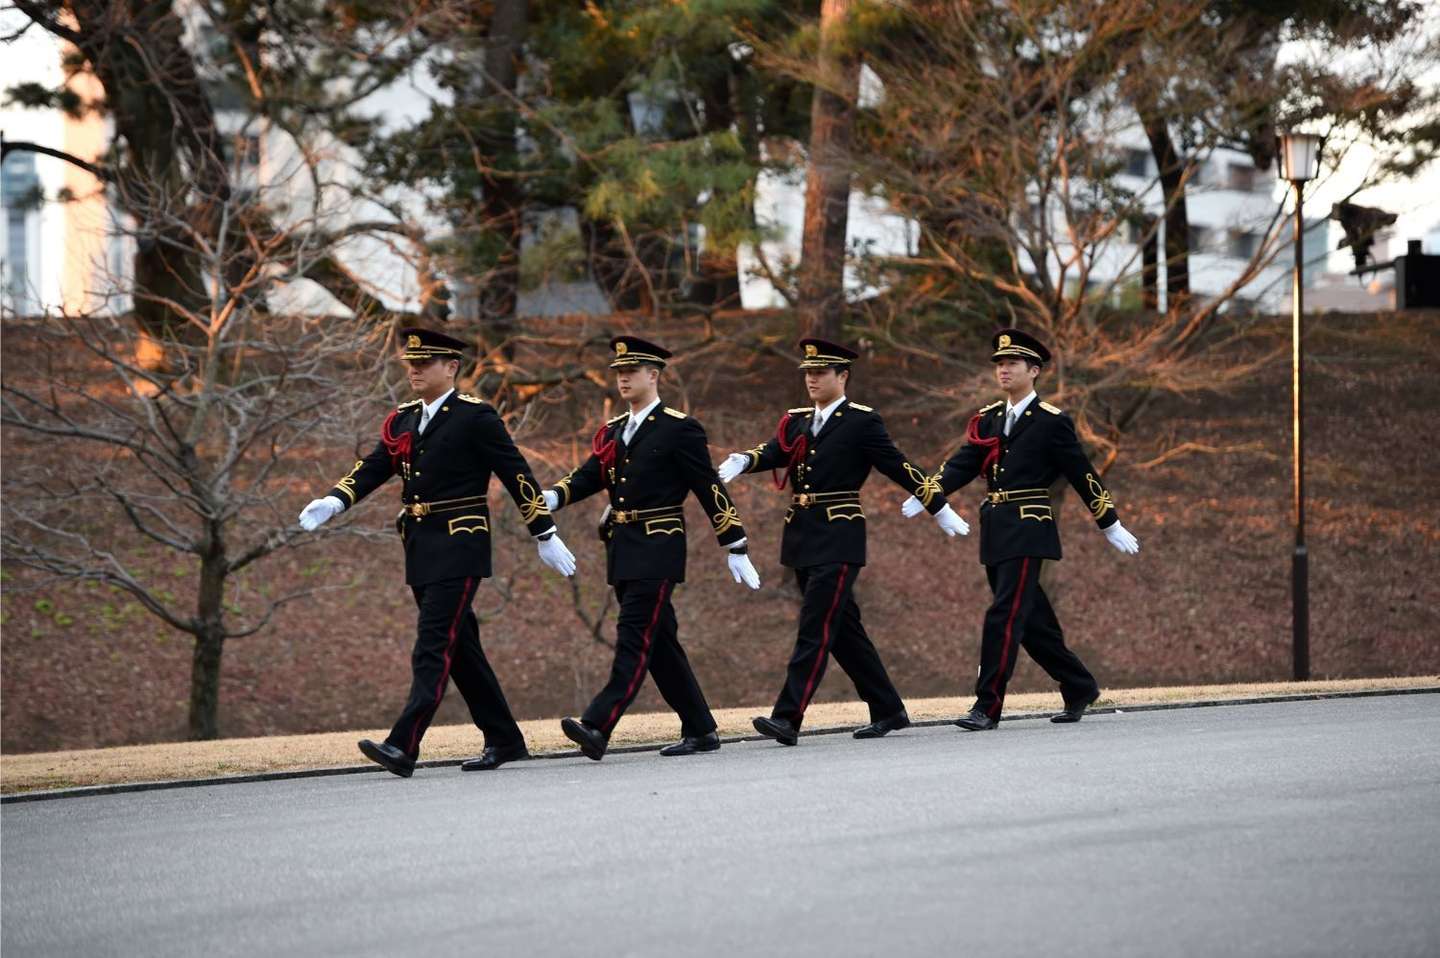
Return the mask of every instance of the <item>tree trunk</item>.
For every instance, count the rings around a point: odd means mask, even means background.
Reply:
[[[851,139],[853,119],[851,105],[858,90],[859,60],[841,50],[838,31],[851,5],[851,0],[823,0],[821,10],[821,35],[817,82],[812,99],[810,144],[798,289],[802,331],[806,334],[832,340],[840,339],[845,304],[844,273],[848,209],[851,176],[847,156]],[[831,84],[842,93],[832,93]]]
[[[218,710],[222,655],[224,639],[222,632],[197,635],[193,654],[188,726],[188,739],[193,740],[211,740],[219,737],[218,722]]]
[[[192,666],[189,724],[189,738],[193,741],[218,738],[218,713],[221,664],[225,633],[223,619],[224,588],[229,569],[224,547],[223,528],[218,522],[210,522],[203,542],[196,610],[196,638]]]
[[[479,319],[503,337],[513,328],[517,304],[525,195],[517,179],[509,173],[518,167],[517,148],[518,115],[513,106],[518,74],[517,65],[526,33],[528,17],[528,0],[497,0],[484,48],[480,95],[488,102],[487,121],[477,133],[482,151],[499,175],[487,175],[483,185],[482,224],[502,238],[504,247],[483,290],[478,291]]]
[[[1190,297],[1188,262],[1190,243],[1185,179],[1188,163],[1177,151],[1164,117],[1147,108],[1141,108],[1141,119],[1157,166],[1164,204],[1164,243],[1166,272],[1167,312],[1186,310]]]

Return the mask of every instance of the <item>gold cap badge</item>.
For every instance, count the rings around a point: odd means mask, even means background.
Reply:
[[[407,338],[406,347],[411,349],[420,347],[422,345],[421,338],[417,335],[411,335]]]
[[[1012,341],[1010,335],[1006,334],[1000,336],[998,342],[998,348],[1006,348],[1010,346]]]
[[[615,345],[615,351],[617,356],[623,356],[628,352],[628,348],[625,342],[617,342]]]
[[[807,344],[804,349],[805,356],[808,358],[814,357],[818,355],[818,350],[816,346],[812,344]]]

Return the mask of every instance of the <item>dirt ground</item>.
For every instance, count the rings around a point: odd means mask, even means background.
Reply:
[[[1066,558],[1046,571],[1069,641],[1108,689],[1281,680],[1290,674],[1289,366],[1281,359],[1240,389],[1164,401],[1145,414],[1107,478],[1124,522],[1142,541],[1142,553],[1128,558],[1112,550],[1068,491],[1060,519]],[[1440,470],[1440,445],[1430,440],[1429,418],[1440,403],[1440,323],[1434,315],[1319,317],[1310,332],[1307,407],[1313,675],[1317,680],[1436,674],[1440,666],[1440,516],[1423,484]],[[387,726],[407,692],[415,610],[404,584],[398,543],[380,534],[372,541],[327,537],[280,554],[239,576],[227,600],[241,610],[295,582],[321,582],[329,591],[286,608],[260,633],[226,645],[219,725],[226,737],[273,736]],[[192,646],[124,595],[99,584],[52,582],[7,562],[0,601],[0,749],[9,754],[183,740]],[[496,577],[481,590],[482,640],[519,718],[542,719],[579,712],[608,671],[613,622],[594,525],[602,505],[593,499],[558,514],[560,529],[581,563],[575,586],[542,569],[507,497],[496,496]],[[876,475],[864,489],[871,557],[856,587],[868,627],[899,688],[909,701],[966,695],[976,674],[979,622],[988,598],[976,537],[948,541],[926,520],[899,517],[900,490]],[[777,561],[785,494],[761,475],[731,485],[765,587],[753,595],[732,582],[697,507],[690,505],[690,579],[675,595],[681,637],[713,707],[766,702],[776,694],[793,641],[798,595]],[[676,370],[662,395],[698,416],[709,432],[714,460],[767,438],[780,412],[802,401],[792,361],[775,355],[732,375],[720,364]],[[940,371],[918,359],[884,356],[862,363],[851,398],[875,406],[908,456],[932,468],[951,452],[971,411],[995,397],[979,389],[952,407],[918,399],[912,382],[936,382]],[[541,480],[552,482],[576,463],[606,408],[601,390],[585,385],[529,422],[520,440]],[[193,578],[192,563],[162,548],[116,537],[120,557],[183,604]],[[326,447],[295,467],[278,503],[292,515],[349,468],[353,450]],[[4,461],[46,461],[58,472],[84,468],[88,453],[5,429]],[[351,521],[382,534],[398,493],[387,487],[357,509]],[[23,335],[6,334],[2,342],[5,378],[22,375],[34,358]],[[1181,441],[1248,452],[1181,455],[1149,468],[1140,465]],[[832,666],[816,701],[845,702],[855,696],[844,675]],[[1018,693],[1051,689],[1041,670],[1022,659],[1012,689]],[[451,690],[436,724],[462,724],[465,707]],[[978,493],[966,489],[951,502],[974,523]],[[663,707],[648,682],[635,712]]]
[[[0,793],[129,782],[162,781],[363,764],[354,744],[360,737],[383,738],[385,729],[362,731],[195,742],[0,756]],[[1099,709],[1188,702],[1222,702],[1231,700],[1440,686],[1440,676],[1299,683],[1274,683],[1123,690],[1106,694],[1096,705]],[[679,722],[670,712],[625,715],[612,738],[612,746],[665,743],[679,737]],[[465,759],[479,753],[479,733],[470,725],[433,726],[425,738],[422,760]],[[870,720],[862,702],[817,704],[807,715],[808,729],[851,728]],[[522,726],[532,753],[569,752],[575,749],[552,719],[527,721]],[[913,721],[950,719],[968,709],[968,698],[952,697],[909,701],[908,711]],[[722,737],[755,736],[749,718],[769,709],[758,707],[718,710],[716,717]],[[1062,704],[1055,693],[1028,693],[1006,699],[1010,716],[1057,711]]]

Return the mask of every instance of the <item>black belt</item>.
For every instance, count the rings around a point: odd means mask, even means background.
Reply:
[[[479,495],[438,501],[428,503],[420,502],[406,503],[402,504],[402,514],[417,518],[429,515],[463,510],[476,506],[484,506],[487,500],[487,495]]]
[[[857,489],[852,491],[843,491],[793,494],[791,502],[793,506],[804,508],[811,506],[860,503],[860,493]]]
[[[617,524],[624,524],[649,520],[674,517],[683,518],[684,512],[684,505],[676,505],[646,509],[622,510],[612,511],[606,521]]]
[[[988,492],[986,497],[988,502],[992,504],[997,504],[1009,502],[1020,502],[1049,501],[1050,495],[1048,488],[1038,489],[998,490]]]

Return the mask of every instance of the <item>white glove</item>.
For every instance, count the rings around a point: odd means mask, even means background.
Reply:
[[[958,535],[964,536],[968,534],[970,528],[967,522],[947,504],[938,512],[934,516],[942,531],[951,537]]]
[[[727,564],[736,584],[742,582],[753,590],[758,590],[760,586],[760,578],[757,571],[746,554],[728,554]]]
[[[344,510],[344,504],[339,498],[328,495],[322,498],[313,500],[303,509],[298,518],[299,523],[304,531],[313,531]]]
[[[726,457],[717,470],[719,477],[723,483],[727,484],[743,472],[749,463],[749,456],[739,453],[732,453]]]
[[[1130,554],[1136,554],[1139,550],[1139,543],[1135,536],[1125,529],[1119,521],[1102,530],[1106,537],[1115,548],[1123,553]]]
[[[915,496],[909,496],[901,505],[901,509],[902,515],[906,518],[911,518],[919,514],[924,511],[924,507]]]
[[[552,512],[558,510],[560,502],[560,498],[559,493],[553,490],[544,490],[542,494],[546,508]]]
[[[573,576],[576,570],[576,560],[557,533],[548,538],[537,541],[539,557],[545,565],[564,576]]]

